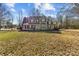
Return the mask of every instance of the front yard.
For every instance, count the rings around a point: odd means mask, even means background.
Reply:
[[[79,31],[63,31],[60,33],[43,32],[24,32],[10,31],[0,31],[0,55],[11,55],[9,56],[14,55],[16,55],[25,56],[23,55],[27,56],[29,55],[34,56],[39,55],[37,56],[41,55],[41,56],[45,55],[49,56],[54,55],[79,55]]]

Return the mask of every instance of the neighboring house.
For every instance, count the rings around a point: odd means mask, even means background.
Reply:
[[[7,21],[5,20],[1,20],[0,24],[1,28],[6,28],[7,26]]]
[[[49,21],[46,17],[40,16],[32,16],[28,17],[25,17],[23,18],[22,27],[21,26],[22,30],[51,30],[55,28],[53,27],[55,27],[53,22],[52,19],[49,19]]]
[[[0,29],[2,29],[5,28],[3,29],[11,28],[12,24],[10,21],[6,20],[4,20],[4,19],[0,21]]]

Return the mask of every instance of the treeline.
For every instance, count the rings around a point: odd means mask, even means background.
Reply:
[[[13,17],[12,13],[8,7],[3,3],[0,3],[0,29],[3,28],[13,28],[14,27],[13,22]]]
[[[49,21],[52,19],[51,23],[53,23],[52,27],[53,26],[55,27],[53,28],[60,29],[79,29],[79,4],[77,3],[69,3],[65,4],[65,6],[63,5],[64,6],[60,8],[56,15],[56,18],[51,17],[51,15],[48,17],[44,15],[46,14],[41,13],[40,8],[38,9],[33,9],[30,14],[32,15],[30,16],[41,16],[45,19]],[[20,10],[19,17],[19,22],[18,20],[19,24],[19,28],[21,25],[23,20],[22,19],[22,13]],[[41,7],[41,6],[40,5],[40,7]],[[39,17],[38,18],[39,20]]]
[[[79,4],[78,3],[74,4],[76,3],[67,3],[66,5],[60,8],[56,15],[56,18],[50,17],[51,16],[48,17],[40,11],[40,7],[39,9],[35,9],[31,10],[30,15],[30,16],[41,16],[47,20],[51,22],[49,23],[53,23],[52,27],[53,26],[56,28],[60,28],[60,29],[64,28],[69,29],[67,28],[73,29],[71,28],[75,29],[79,29]],[[20,9],[18,12],[18,16],[15,15],[16,19],[18,22],[18,26],[13,24],[14,19],[14,15],[13,14],[8,7],[4,6],[6,5],[2,3],[0,3],[0,29],[3,28],[10,28],[19,27],[20,28],[22,24],[23,20],[23,13]],[[49,20],[53,19],[52,20],[52,21]],[[41,17],[37,17],[39,18]]]
[[[57,14],[57,18],[60,24],[60,28],[71,29],[79,29],[79,4],[77,3],[71,4],[73,3],[69,4],[65,5],[67,6],[63,6]]]

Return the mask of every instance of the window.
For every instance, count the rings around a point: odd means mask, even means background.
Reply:
[[[25,26],[25,30],[27,27],[28,26]]]
[[[29,29],[29,25],[27,25],[27,29]]]
[[[46,21],[44,20],[46,19],[42,19],[42,22]]]
[[[33,19],[31,19],[31,23],[33,23]]]

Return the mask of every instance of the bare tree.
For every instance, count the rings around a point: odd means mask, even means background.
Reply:
[[[9,24],[12,28],[13,20],[13,16],[10,10],[7,10],[7,9],[3,3],[0,3],[0,30],[3,24],[1,23],[5,21],[2,21],[5,19],[6,22],[9,21],[7,22],[11,24]],[[7,26],[7,25],[6,24],[6,26]]]
[[[11,11],[9,11],[9,10],[7,11],[7,17],[8,17],[8,19],[7,22],[9,22],[7,23],[10,26],[10,28],[13,28],[13,20],[15,19],[13,18],[13,14],[11,13]],[[9,23],[9,24],[8,23]]]
[[[18,27],[21,29],[23,19],[23,15],[22,11],[19,11],[18,14],[18,18],[17,16],[18,22]]]
[[[72,8],[75,7],[71,4],[66,4],[61,8],[60,9],[60,10],[57,14],[58,19],[60,23],[60,28],[68,28],[69,26],[69,19],[68,18],[72,17],[73,11],[72,13]],[[64,16],[65,16],[65,17],[64,18]]]
[[[4,8],[2,6],[1,2],[0,4],[0,30],[1,28],[1,21],[2,21],[4,17],[3,18],[4,14],[3,15],[4,11],[3,12]]]

